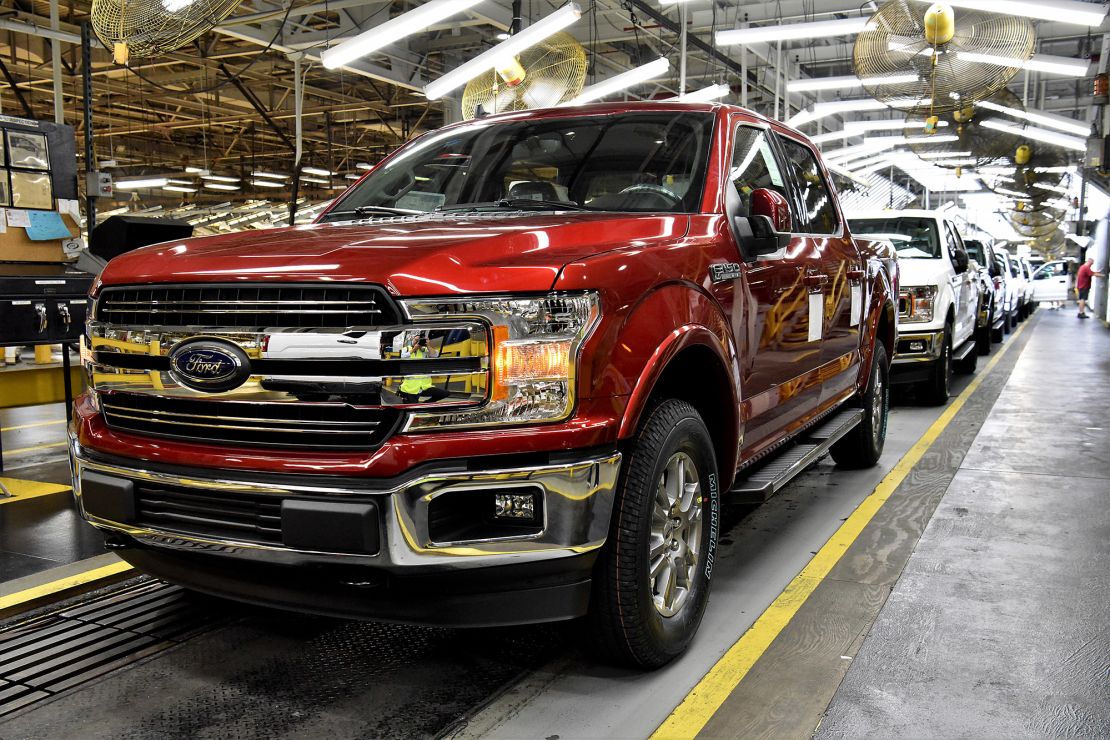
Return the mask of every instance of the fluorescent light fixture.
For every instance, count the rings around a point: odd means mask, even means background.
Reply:
[[[192,193],[197,191],[197,188],[191,187],[186,187],[178,185],[166,185],[162,187],[162,189],[168,191],[186,193]]]
[[[665,74],[669,68],[669,60],[662,57],[653,61],[614,76],[584,89],[580,95],[564,105],[578,105],[602,98],[635,85]]]
[[[823,133],[809,137],[811,142],[819,145],[827,142],[846,138],[852,135],[846,128],[840,130]]]
[[[302,176],[298,179],[302,182],[305,182],[323,184],[329,184],[330,180],[326,178],[317,177],[309,176]]]
[[[946,134],[938,135],[934,134],[920,136],[902,137],[905,144],[928,144],[951,143],[959,140],[959,136]]]
[[[183,169],[187,174],[191,174],[198,175],[202,177],[210,174],[210,171],[207,169],[190,166],[188,166]]]
[[[281,180],[285,180],[289,178],[289,175],[264,171],[253,171],[251,176]]]
[[[284,183],[272,180],[260,179],[254,179],[250,181],[252,185],[257,186],[271,188],[282,188],[286,187]]]
[[[998,104],[988,100],[977,104],[981,107],[1015,117],[1077,135],[1087,137],[1091,132],[1091,124],[1082,122],[1069,118],[1034,109],[1019,109]]]
[[[424,87],[424,93],[428,100],[438,99],[486,71],[495,67],[500,60],[515,56],[539,42],[571,25],[581,17],[581,9],[575,2],[571,2],[474,58],[453,69]]]
[[[731,90],[730,86],[725,84],[716,84],[677,96],[669,99],[669,101],[684,102],[690,103],[695,102],[706,102],[724,97],[730,94]]]
[[[969,52],[957,52],[957,58],[965,61],[1009,67],[1015,67],[1029,70],[1075,77],[1082,77],[1087,75],[1090,65],[1088,60],[1059,56],[1038,54],[1026,60],[990,54],[984,54]]]
[[[1045,190],[1059,193],[1067,195],[1070,192],[1068,188],[1061,186],[1053,185],[1046,183],[1034,183],[1034,187]]]
[[[155,188],[164,187],[169,184],[168,178],[160,177],[162,178],[151,178],[132,180],[121,180],[114,183],[115,188],[121,190],[129,190]]]
[[[858,34],[867,26],[868,17],[855,18],[754,27],[717,31],[715,38],[716,44],[721,45],[748,44],[762,42],[832,37]]]
[[[906,128],[924,128],[924,122],[918,122],[908,123],[903,120],[887,120],[854,121],[845,122],[844,129],[847,135],[852,135],[868,131],[881,131],[902,130]],[[937,128],[947,127],[949,125],[947,121],[942,120],[937,122]]]
[[[176,13],[190,6],[195,0],[162,0],[163,8],[170,13]]]
[[[932,102],[930,98],[925,98],[921,100],[905,99],[892,101],[888,103],[870,98],[832,101],[815,103],[810,109],[801,111],[789,119],[786,124],[796,127],[818,120],[827,116],[851,112],[859,112],[883,110],[890,108],[911,108],[917,106],[928,106]]]
[[[915,73],[906,73],[863,78],[849,75],[845,76],[796,80],[787,83],[787,92],[802,92],[841,89],[849,89],[861,87],[866,84],[871,85],[885,85],[918,82],[921,78]]]
[[[1035,127],[1023,127],[998,120],[993,119],[983,121],[981,125],[988,128],[1009,133],[1018,136],[1076,151],[1087,152],[1087,144],[1085,139],[1074,137]]]
[[[953,152],[943,151],[941,152],[925,152],[918,154],[919,158],[926,159],[942,159],[956,157],[967,157],[971,156],[971,152]]]
[[[358,174],[351,173],[344,175],[344,179],[353,180],[357,180],[361,179],[362,175]]]
[[[481,0],[430,0],[418,7],[364,31],[320,53],[320,59],[325,68],[334,69],[366,56],[381,48],[414,34],[449,17],[456,15],[477,4]]]
[[[175,179],[171,178],[167,180],[167,184],[174,185],[192,185],[192,180]]]
[[[935,134],[924,136],[895,136],[873,137],[865,137],[864,142],[865,145],[886,145],[893,146],[899,144],[932,144],[947,143],[958,141],[958,137],[954,135],[942,134]]]
[[[329,177],[335,174],[331,171],[326,169],[314,167],[303,167],[300,172],[307,174],[325,177]]]
[[[374,167],[371,164],[363,162],[358,162],[355,166],[356,169],[366,171],[370,170]]]
[[[1093,27],[1100,26],[1107,12],[1107,5],[1100,3],[1096,4],[1074,0],[946,0],[953,7],[984,11],[988,13],[1011,15]],[[930,2],[933,0],[917,0],[921,2]]]
[[[238,183],[241,178],[227,176],[215,175],[207,174],[200,177],[205,180],[228,183]]]
[[[221,191],[238,191],[241,187],[238,185],[229,184],[218,182],[206,182],[204,187],[209,189]]]
[[[950,159],[935,159],[930,161],[938,166],[961,167],[973,166],[977,160],[973,158],[954,158]]]

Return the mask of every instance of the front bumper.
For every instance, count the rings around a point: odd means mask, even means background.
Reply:
[[[897,338],[895,355],[892,361],[890,383],[897,385],[918,383],[929,379],[934,367],[942,352],[944,333],[944,329],[926,329],[906,332],[899,331]]]
[[[943,345],[944,328],[912,331],[898,331],[895,354],[892,365],[934,362],[940,357]]]
[[[231,598],[318,613],[439,624],[507,624],[572,618],[583,614],[588,603],[591,565],[607,536],[621,461],[618,451],[554,455],[542,463],[507,464],[481,469],[480,458],[429,464],[397,479],[360,479],[313,475],[289,476],[175,467],[98,455],[71,439],[74,491],[81,515],[108,535],[108,543],[139,568],[185,586]],[[446,495],[463,504],[494,491],[535,493],[542,518],[531,531],[448,541],[436,539],[433,502]],[[249,532],[240,537],[229,534],[221,496],[236,513],[244,510],[238,503],[248,498],[270,514],[270,541],[264,542]],[[236,514],[234,526],[242,527],[242,515]]]

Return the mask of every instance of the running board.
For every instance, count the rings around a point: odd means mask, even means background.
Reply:
[[[956,362],[966,359],[972,352],[976,351],[976,344],[973,337],[966,342],[959,348],[953,352],[952,359]]]
[[[863,417],[863,409],[852,408],[839,412],[821,425],[803,434],[797,442],[778,455],[758,467],[746,477],[737,481],[730,492],[731,501],[738,503],[761,503],[778,492],[800,473],[828,452],[829,448],[861,422]]]

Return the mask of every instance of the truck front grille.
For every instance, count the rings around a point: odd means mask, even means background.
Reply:
[[[114,430],[144,435],[153,435],[197,442],[239,446],[271,446],[300,448],[372,450],[381,444],[392,432],[399,418],[398,411],[380,408],[366,409],[335,403],[258,403],[235,401],[210,401],[132,393],[114,392],[100,396],[105,422]]]
[[[137,515],[138,523],[159,530],[224,539],[282,545],[281,511],[282,501],[280,497],[265,495],[218,492],[207,492],[192,488],[179,488],[140,483],[136,487]]]
[[[256,285],[163,285],[105,288],[96,303],[96,320],[122,326],[153,326],[172,327],[199,326],[233,328],[339,328],[385,326],[399,323],[400,317],[392,299],[378,286],[307,286],[260,284]]]

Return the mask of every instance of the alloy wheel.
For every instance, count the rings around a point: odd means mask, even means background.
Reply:
[[[654,605],[663,617],[673,617],[683,610],[693,587],[702,533],[701,485],[695,465],[686,453],[676,452],[669,459],[658,481],[652,513],[649,546],[649,575]]]

